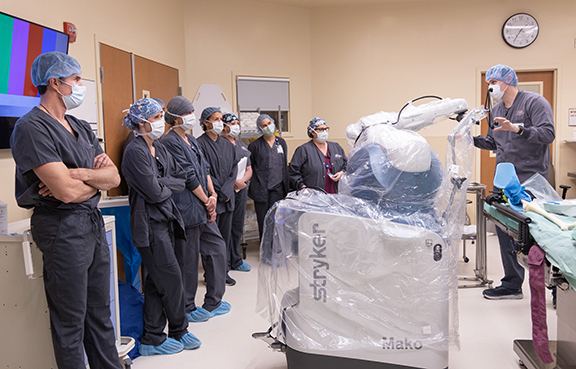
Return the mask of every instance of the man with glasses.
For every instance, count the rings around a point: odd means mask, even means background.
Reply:
[[[549,145],[555,140],[555,133],[553,113],[550,103],[542,96],[533,92],[518,90],[518,78],[514,70],[508,66],[499,64],[489,69],[485,79],[489,86],[491,96],[499,102],[495,105],[492,111],[495,123],[494,128],[489,128],[486,136],[474,136],[474,145],[481,149],[496,151],[496,164],[507,162],[514,164],[520,183],[524,182],[537,172],[547,179],[549,174],[550,164],[550,154]],[[522,286],[524,279],[524,269],[518,262],[513,238],[500,228],[496,227],[504,270],[504,276],[501,280],[501,286],[484,290],[482,295],[489,300],[518,299],[523,299]]]

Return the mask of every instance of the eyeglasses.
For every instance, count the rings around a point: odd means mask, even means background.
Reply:
[[[313,130],[318,133],[321,132],[325,132],[323,131],[329,132],[330,128],[328,127],[324,127],[326,128],[317,128]]]

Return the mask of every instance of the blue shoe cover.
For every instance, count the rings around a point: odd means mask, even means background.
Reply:
[[[210,312],[210,317],[214,317],[220,315],[226,314],[226,313],[230,312],[231,308],[231,305],[228,303],[224,301],[221,301],[221,303],[219,307]]]
[[[222,305],[225,306],[229,311],[231,308],[231,304],[225,301],[221,301],[221,307]]]
[[[196,310],[187,312],[186,315],[189,322],[202,322],[206,321],[211,317],[210,312],[200,307],[196,307]]]
[[[201,344],[201,341],[191,333],[186,333],[179,341],[184,347],[184,349],[189,350],[198,348]]]
[[[239,271],[247,272],[251,270],[251,266],[249,264],[244,261],[242,261],[242,264],[234,269],[234,270]]]
[[[157,346],[141,344],[140,343],[139,352],[142,356],[161,355],[165,355],[174,354],[179,352],[183,350],[184,348],[183,344],[172,338],[167,338],[165,342]]]

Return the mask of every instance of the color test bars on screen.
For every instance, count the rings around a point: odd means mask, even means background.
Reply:
[[[33,106],[37,105],[39,101],[37,89],[32,83],[30,73],[31,66],[36,57],[42,53],[56,51],[67,53],[68,49],[68,35],[64,33],[29,22],[0,12],[0,116],[9,117],[18,117],[27,113]]]

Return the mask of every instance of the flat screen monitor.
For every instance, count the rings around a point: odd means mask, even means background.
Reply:
[[[0,12],[0,148],[9,148],[9,138],[16,120],[29,111],[40,102],[38,91],[32,83],[30,74],[31,66],[36,57],[44,52],[59,51],[68,54],[68,34],[43,26]]]

